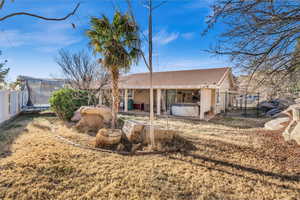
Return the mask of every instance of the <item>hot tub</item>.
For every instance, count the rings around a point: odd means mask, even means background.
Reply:
[[[194,103],[180,103],[176,104],[172,104],[171,107],[171,111],[172,115],[179,116],[195,117],[199,116],[199,112],[200,108],[198,104]]]

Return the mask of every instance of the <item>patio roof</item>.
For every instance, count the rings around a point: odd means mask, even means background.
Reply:
[[[193,70],[172,71],[160,72],[153,72],[153,88],[174,89],[187,89],[210,88],[217,88],[222,82],[225,78],[228,73],[231,73],[231,68],[227,67],[222,68],[199,69]],[[125,76],[121,77],[120,81],[119,88],[124,89],[150,89],[150,73],[138,73],[136,74],[132,74]]]

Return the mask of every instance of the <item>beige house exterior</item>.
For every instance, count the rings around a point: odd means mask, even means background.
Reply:
[[[157,115],[173,115],[187,117],[193,117],[201,119],[206,119],[206,117],[215,115],[223,111],[228,103],[232,102],[228,96],[224,94],[227,92],[233,91],[235,87],[232,74],[231,68],[226,67],[224,68],[215,68],[178,71],[154,72],[153,75],[154,101],[154,108]],[[123,104],[122,108],[124,112],[135,111],[140,111],[149,112],[150,96],[150,77],[149,73],[140,73],[136,74],[132,74],[122,77],[120,81],[119,86],[122,95],[121,97]],[[129,101],[131,101],[131,109],[130,106]]]

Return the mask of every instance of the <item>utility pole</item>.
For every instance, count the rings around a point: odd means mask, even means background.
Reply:
[[[153,92],[154,94],[153,87],[153,23],[152,18],[153,10],[160,7],[162,5],[167,2],[166,0],[162,1],[156,5],[153,5],[153,4],[152,0],[146,0],[146,4],[145,7],[149,10],[148,17],[148,38],[147,42],[148,46],[148,59],[146,59],[146,57],[143,51],[141,51],[141,55],[149,71],[150,93],[150,129],[150,138],[152,149],[155,149],[155,144],[154,127],[154,103]],[[128,3],[129,10],[133,18],[134,18],[133,11],[132,13],[131,1],[127,0],[127,5]]]
[[[152,148],[155,148],[155,139],[153,123],[154,123],[154,112],[153,91],[153,66],[152,62],[153,54],[153,44],[152,40],[153,32],[152,13],[153,10],[152,5],[152,0],[148,0],[149,17],[148,28],[148,60],[150,76],[149,79],[150,77],[150,136],[151,144]]]

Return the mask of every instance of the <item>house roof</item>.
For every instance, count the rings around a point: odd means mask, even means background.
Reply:
[[[185,89],[194,88],[192,89],[210,87],[214,88],[219,86],[225,78],[228,73],[231,73],[231,68],[227,67],[222,68],[199,69],[193,70],[172,71],[160,72],[153,72],[153,88],[176,89]],[[125,76],[121,77],[120,80],[119,88],[123,89],[127,88],[128,89],[146,89],[150,88],[150,73],[138,73],[136,74],[132,74]]]

